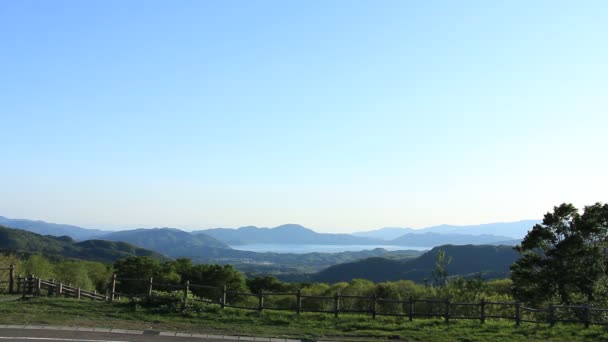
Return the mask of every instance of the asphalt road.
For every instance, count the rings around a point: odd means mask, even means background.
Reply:
[[[201,335],[170,332],[146,331],[135,331],[131,330],[80,328],[68,327],[30,326],[21,327],[10,326],[2,326],[0,329],[0,342],[9,341],[33,341],[48,342],[55,341],[90,342],[137,342],[141,341],[160,342],[220,342],[243,341],[289,342],[299,342],[299,340],[291,340],[281,339],[238,336]]]

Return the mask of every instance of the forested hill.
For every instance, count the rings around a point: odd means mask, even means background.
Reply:
[[[167,260],[168,258],[156,252],[134,246],[124,242],[120,242],[97,240],[89,240],[81,242],[76,242],[71,238],[67,236],[58,237],[50,236],[45,236],[19,229],[14,229],[2,226],[0,226],[0,250],[11,252],[21,252],[40,253],[50,255],[58,255],[70,258],[76,258],[86,260],[108,262],[112,262],[119,259],[131,256],[148,256],[157,260]]]
[[[446,269],[449,276],[470,276],[478,274],[485,278],[503,278],[509,274],[509,268],[520,256],[510,246],[472,245],[444,245],[436,247],[417,258],[405,261],[394,260],[383,258],[370,258],[329,267],[313,276],[314,281],[331,283],[343,281],[349,281],[356,278],[368,279],[376,282],[406,279],[421,282],[430,279],[436,264],[439,252],[444,251],[447,258],[451,260]]]
[[[168,228],[155,228],[153,229],[139,229],[115,232],[101,236],[100,239],[115,241],[123,241],[173,257],[197,257],[211,253],[218,251],[231,249],[227,244],[205,234],[191,234],[178,229]]]
[[[353,236],[348,234],[334,234],[318,233],[312,230],[296,224],[287,224],[272,228],[260,228],[252,226],[243,227],[236,229],[216,228],[193,232],[193,234],[206,234],[226,243],[230,245],[236,245],[262,243],[277,244],[310,244],[325,245],[329,244],[334,245],[379,245],[386,244],[386,241],[370,238]]]
[[[64,236],[69,236],[77,240],[84,240],[98,237],[110,232],[96,229],[89,229],[71,225],[50,223],[38,220],[16,219],[11,219],[1,216],[0,217],[0,226],[15,228],[24,230],[43,235]]]

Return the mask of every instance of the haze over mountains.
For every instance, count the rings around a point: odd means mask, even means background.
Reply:
[[[394,227],[387,227],[370,231],[356,232],[351,235],[374,238],[385,240],[392,240],[407,234],[422,234],[429,233],[452,234],[462,234],[485,235],[487,234],[507,236],[511,239],[520,239],[524,237],[528,231],[536,224],[541,222],[541,220],[520,220],[522,221],[483,224],[459,226],[447,224],[418,229]]]
[[[351,234],[335,234],[319,233],[297,224],[287,224],[272,228],[261,228],[253,226],[242,227],[237,229],[217,228],[187,232],[173,228],[138,229],[118,231],[107,231],[96,229],[88,229],[71,225],[58,224],[21,219],[10,219],[0,216],[0,224],[30,231],[44,235],[69,236],[77,241],[95,238],[116,241],[124,241],[155,250],[163,249],[163,254],[174,256],[182,252],[184,256],[193,256],[200,247],[227,249],[231,246],[262,243],[267,244],[366,245],[387,245],[431,247],[444,244],[516,244],[534,224],[540,221],[530,220],[507,223],[497,223],[467,226],[442,225],[420,229],[402,228],[388,228]]]
[[[19,229],[0,228],[0,250],[32,253],[41,253],[66,257],[111,262],[117,259],[135,255],[145,255],[160,259],[166,256],[174,258],[187,257],[198,263],[231,264],[250,275],[272,274],[286,281],[342,281],[360,277],[377,281],[400,279],[409,279],[421,282],[429,277],[435,262],[438,247],[456,259],[449,271],[459,275],[479,274],[486,278],[501,277],[507,274],[509,265],[517,258],[517,253],[509,246],[490,246],[492,245],[515,245],[537,221],[533,220],[470,226],[454,226],[444,225],[417,230],[406,228],[385,228],[373,231],[351,234],[329,234],[319,233],[297,224],[287,224],[272,228],[244,227],[237,229],[218,228],[188,232],[173,228],[136,229],[119,231],[107,231],[28,220],[16,220],[0,217],[0,222],[9,227],[18,227]],[[336,253],[261,253],[231,248],[248,244],[305,245],[358,245],[369,246],[368,250]],[[402,246],[398,252],[375,247],[386,245]],[[427,252],[408,250],[408,247],[420,246],[431,250]]]

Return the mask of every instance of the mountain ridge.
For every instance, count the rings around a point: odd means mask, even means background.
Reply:
[[[167,260],[170,259],[156,252],[142,248],[123,242],[119,242],[100,240],[88,240],[77,242],[70,237],[66,236],[57,237],[48,235],[43,235],[19,229],[15,229],[0,225],[0,249],[7,252],[24,252],[39,253],[53,255],[60,255],[64,257],[95,261],[110,262],[130,256],[147,256],[159,260]]]

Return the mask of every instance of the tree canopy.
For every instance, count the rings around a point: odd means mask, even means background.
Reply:
[[[522,257],[512,265],[513,294],[516,299],[535,304],[554,302],[569,304],[577,302],[594,302],[606,295],[605,286],[607,278],[608,218],[608,204],[597,203],[584,208],[583,214],[573,205],[564,203],[545,215],[542,224],[535,225],[516,248]]]

